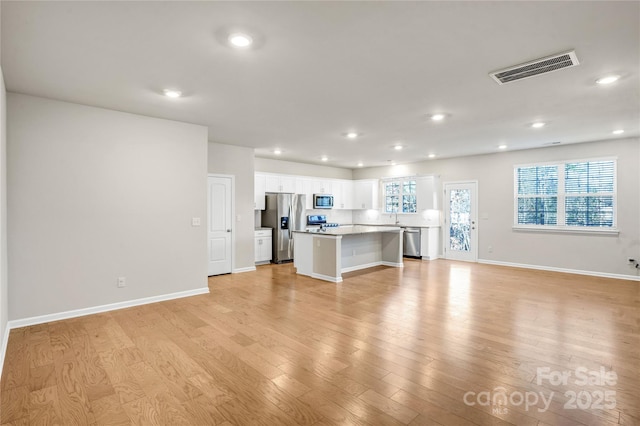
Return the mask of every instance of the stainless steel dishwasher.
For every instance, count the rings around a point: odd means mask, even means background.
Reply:
[[[404,228],[403,251],[403,256],[416,257],[421,257],[421,228],[417,227],[412,228],[408,227]]]

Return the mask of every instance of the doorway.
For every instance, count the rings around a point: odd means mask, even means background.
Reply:
[[[233,178],[229,176],[216,176],[208,175],[208,276],[232,273],[232,202]]]
[[[444,254],[446,259],[476,262],[478,257],[477,254],[478,249],[477,204],[477,181],[470,181],[468,182],[453,182],[444,184],[445,194],[444,208],[445,212],[444,247]]]

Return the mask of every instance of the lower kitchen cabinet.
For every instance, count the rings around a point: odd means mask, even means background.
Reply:
[[[255,231],[254,254],[255,252],[255,263],[258,264],[270,263],[272,258],[272,230],[269,228],[265,228],[263,229],[256,229]]]

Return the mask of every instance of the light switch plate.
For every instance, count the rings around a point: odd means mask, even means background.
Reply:
[[[192,220],[192,226],[196,227],[201,225],[201,219],[198,217],[193,217]]]

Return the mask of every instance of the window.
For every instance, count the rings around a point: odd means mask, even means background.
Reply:
[[[404,179],[397,179],[399,180],[386,181],[384,184],[385,213],[417,213],[416,187],[416,180]]]
[[[573,161],[551,164],[516,166],[514,172],[515,202],[515,225],[543,229],[547,227],[571,229],[581,228],[585,229],[606,228],[614,228],[616,215],[616,160]]]

